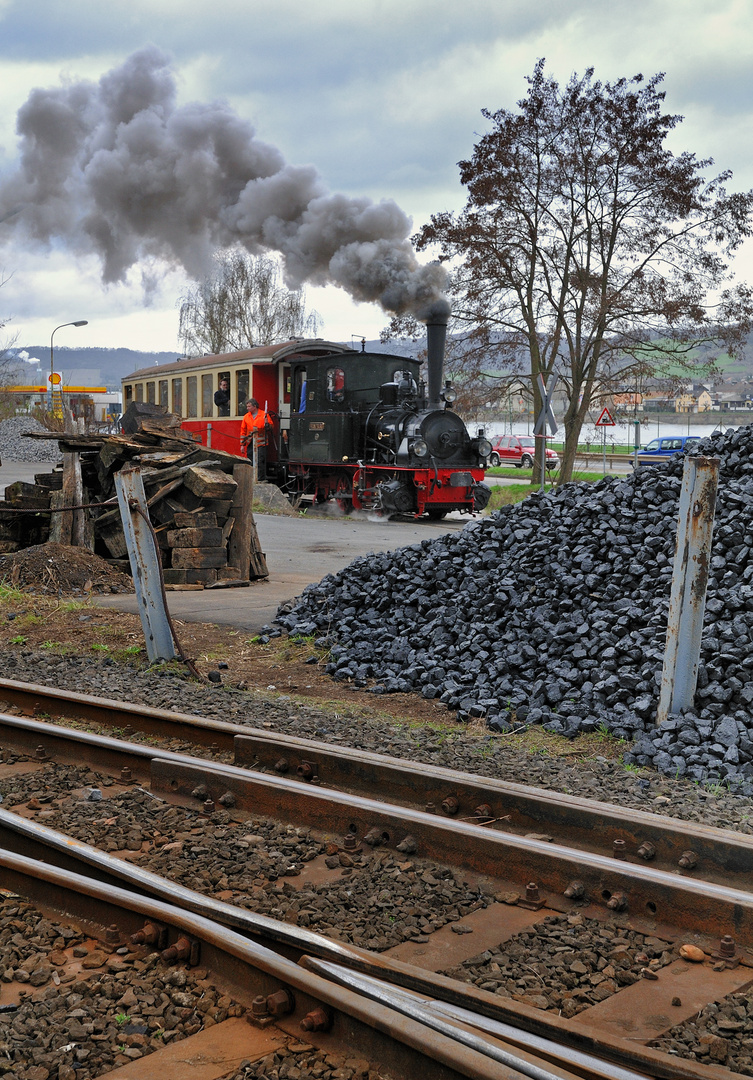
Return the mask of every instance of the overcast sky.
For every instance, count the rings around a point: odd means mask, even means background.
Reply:
[[[178,105],[222,102],[292,166],[313,166],[324,189],[353,198],[392,199],[420,226],[435,211],[460,208],[465,201],[456,166],[487,127],[479,111],[514,107],[539,56],[560,82],[592,65],[603,80],[664,71],[668,110],[686,117],[673,136],[672,148],[715,159],[715,171],[733,169],[732,190],[753,188],[753,7],[748,0],[718,0],[716,12],[706,0],[567,0],[523,4],[520,0],[357,0],[278,0],[274,6],[254,0],[112,0],[95,8],[89,0],[0,0],[0,184],[17,170],[19,153],[15,116],[34,90],[98,81],[150,44],[170,55]],[[57,324],[88,318],[88,327],[58,331],[55,344],[178,350],[177,305],[188,278],[153,258],[134,262],[119,281],[103,286],[101,260],[58,243],[30,245],[9,220],[0,223],[0,266],[10,278],[0,291],[0,316],[10,316],[20,344],[45,343]],[[376,336],[388,319],[375,303],[354,303],[340,288],[308,288],[308,302],[323,316],[322,336],[335,340]],[[744,276],[753,280],[753,244],[737,259]]]

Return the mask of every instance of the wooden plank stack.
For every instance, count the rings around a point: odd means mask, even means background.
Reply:
[[[214,587],[269,576],[264,555],[261,550],[252,513],[253,471],[247,459],[201,446],[179,429],[179,418],[151,405],[145,414],[141,405],[127,410],[122,423],[128,434],[84,435],[69,433],[32,433],[27,437],[58,439],[64,462],[50,473],[36,474],[34,484],[18,482],[9,486],[0,505],[0,553],[50,541],[85,546],[130,573],[113,475],[126,464],[140,466],[150,515],[158,540],[165,581],[169,586]],[[89,509],[45,515],[46,509],[84,504]],[[39,513],[13,514],[22,509]]]

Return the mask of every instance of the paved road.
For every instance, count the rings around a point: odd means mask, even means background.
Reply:
[[[371,521],[366,518],[292,517],[255,515],[258,533],[269,571],[269,578],[245,588],[168,593],[168,604],[171,615],[182,620],[234,626],[257,633],[263,625],[271,623],[280,604],[300,594],[307,585],[341,569],[358,556],[407,546],[463,527],[464,521],[437,523],[408,523],[385,521]],[[95,597],[102,606],[138,613],[135,596]]]
[[[5,460],[0,467],[0,497],[4,492],[6,487],[12,483],[19,480],[33,484],[35,474],[52,471],[53,463],[35,462],[22,462]]]

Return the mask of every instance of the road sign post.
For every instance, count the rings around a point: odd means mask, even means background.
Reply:
[[[552,436],[559,430],[551,405],[554,390],[557,380],[557,376],[552,374],[545,385],[543,377],[540,373],[537,378],[542,399],[542,407],[534,427],[534,436],[538,437],[543,439],[541,454],[541,490],[545,490],[546,464],[546,430],[548,426]]]
[[[600,427],[602,431],[603,465],[603,475],[606,475],[606,428],[615,426],[615,421],[608,408],[604,407],[596,423],[595,427]]]

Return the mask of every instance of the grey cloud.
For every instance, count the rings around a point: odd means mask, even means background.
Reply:
[[[278,150],[256,138],[253,128],[225,103],[177,105],[175,79],[167,56],[155,47],[145,47],[94,84],[83,82],[33,91],[19,112],[17,129],[21,142],[20,167],[0,184],[0,219],[6,218],[8,230],[46,244],[62,243],[77,253],[98,255],[105,283],[123,280],[131,266],[154,258],[181,265],[191,276],[199,276],[208,268],[213,249],[241,244],[251,251],[271,249],[282,254],[289,283],[337,284],[359,300],[378,301],[389,311],[422,313],[442,292],[445,276],[440,267],[420,267],[408,239],[412,222],[395,203],[329,194],[314,167],[287,165]],[[22,213],[8,217],[20,205]]]

